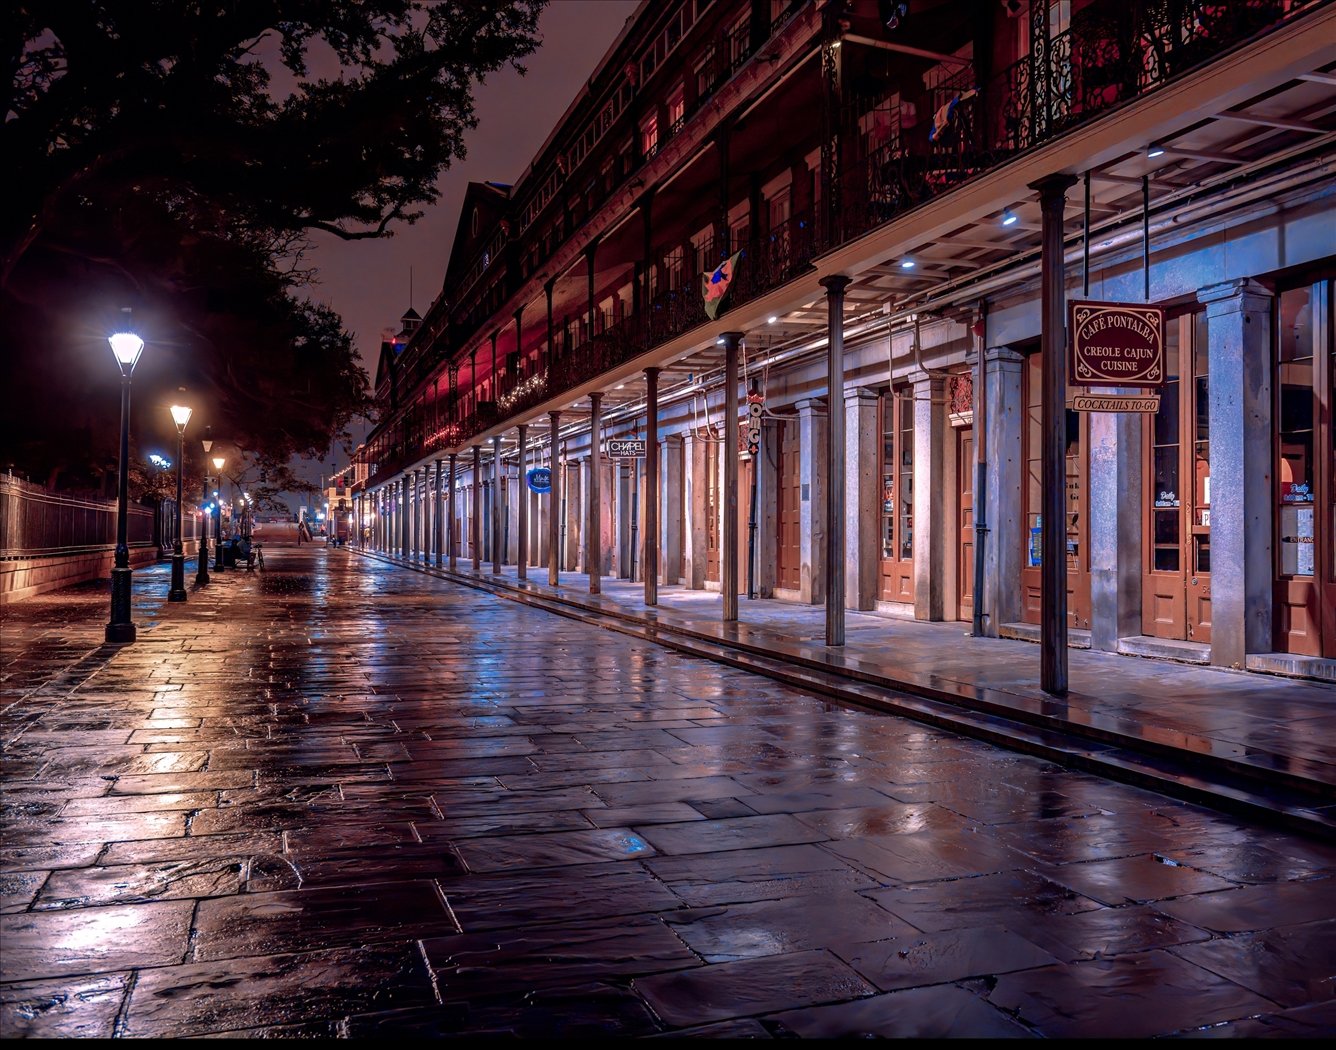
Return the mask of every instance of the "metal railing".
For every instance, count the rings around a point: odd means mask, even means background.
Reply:
[[[6,475],[0,477],[0,559],[21,559],[114,550],[116,544],[117,506],[115,502],[84,499],[51,492],[40,486]],[[155,545],[155,514],[153,509],[137,505],[128,507],[128,537],[131,548]]]

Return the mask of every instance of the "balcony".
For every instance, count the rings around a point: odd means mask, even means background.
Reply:
[[[1047,49],[1021,59],[982,85],[968,66],[913,98],[846,98],[840,117],[846,147],[826,214],[799,214],[746,243],[713,248],[689,270],[683,288],[661,292],[638,313],[616,322],[512,385],[499,403],[485,402],[456,422],[456,441],[462,443],[706,323],[697,274],[736,250],[742,254],[730,296],[735,306],[777,289],[811,266],[814,259],[1006,163],[1011,158],[1073,131],[1114,108],[1145,95],[1237,46],[1331,0],[1155,0],[1139,7],[1120,0],[1100,0],[1073,15],[1071,27],[1049,41]],[[735,70],[728,40],[719,41],[717,73],[725,77]],[[871,113],[876,134],[859,136]],[[403,463],[414,461],[414,450],[404,447]]]

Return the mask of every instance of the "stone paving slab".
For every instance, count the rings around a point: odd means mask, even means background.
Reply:
[[[1219,1035],[1308,1038],[1336,1032],[1336,846],[875,711],[840,706],[791,686],[336,549],[268,550],[265,574],[226,573],[183,605],[166,605],[166,567],[136,573],[137,644],[103,647],[106,592],[78,587],[4,608],[0,740],[0,1037],[444,1038],[457,1036],[766,1038]]]

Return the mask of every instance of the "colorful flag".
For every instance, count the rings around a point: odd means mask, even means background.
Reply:
[[[703,292],[705,310],[710,320],[715,319],[732,280],[737,260],[741,254],[740,250],[720,264],[713,272],[703,274],[704,287]]]

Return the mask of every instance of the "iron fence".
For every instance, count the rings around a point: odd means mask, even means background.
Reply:
[[[16,559],[115,550],[117,528],[117,506],[115,502],[84,499],[51,492],[43,487],[4,475],[0,480],[0,559]],[[155,545],[155,511],[143,506],[129,506],[127,523],[129,544],[132,548]]]

